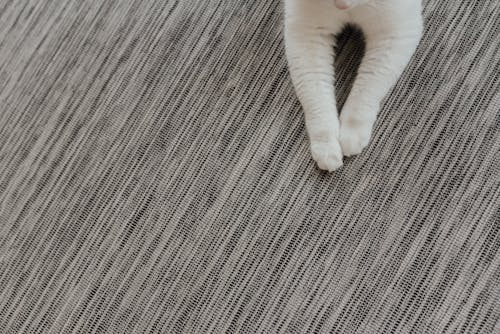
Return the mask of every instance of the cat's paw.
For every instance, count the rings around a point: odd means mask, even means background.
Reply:
[[[361,153],[364,148],[368,145],[371,135],[372,126],[368,124],[363,122],[357,123],[345,123],[341,125],[340,130],[340,144],[342,148],[342,151],[345,156],[352,156]]]
[[[332,172],[338,169],[342,166],[342,160],[343,156],[342,152],[341,147],[337,139],[333,139],[326,141],[311,141],[311,150],[313,158],[316,162],[319,168],[325,170]]]

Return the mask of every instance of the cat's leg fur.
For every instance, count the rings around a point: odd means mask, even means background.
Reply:
[[[380,26],[371,25],[369,20],[365,21],[366,26],[361,25],[365,33],[366,43],[366,51],[351,91],[341,113],[340,118],[341,127],[340,132],[340,141],[344,155],[348,156],[359,154],[368,143],[370,139],[373,125],[380,107],[380,102],[400,76],[414,52],[421,36],[420,12],[415,12],[417,16],[412,19],[417,23],[410,25],[406,22],[392,22],[386,17],[386,21],[380,20]]]
[[[342,166],[343,155],[339,141],[339,123],[334,90],[333,49],[332,27],[327,28],[323,27],[315,20],[321,15],[307,12],[314,9],[308,8],[287,8],[285,20],[285,37],[286,51],[290,74],[299,99],[304,109],[306,125],[310,140],[311,149],[313,158],[321,169],[332,171]]]

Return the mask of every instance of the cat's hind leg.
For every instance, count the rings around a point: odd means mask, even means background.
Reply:
[[[343,156],[339,140],[339,123],[334,90],[333,49],[333,38],[330,31],[318,27],[310,26],[287,16],[285,27],[285,39],[286,51],[290,74],[297,94],[304,110],[306,125],[310,140],[310,145],[313,158],[321,169],[333,171],[341,167]]]
[[[371,34],[365,32],[366,40],[366,51],[351,91],[340,115],[340,141],[344,155],[349,156],[361,153],[362,149],[367,145],[370,139],[373,125],[377,116],[381,101],[400,76],[415,50],[420,38],[420,29],[416,29],[408,31],[400,30],[387,34]]]

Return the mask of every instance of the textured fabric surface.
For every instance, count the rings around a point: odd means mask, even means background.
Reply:
[[[358,157],[347,159],[343,168],[332,175],[318,170],[310,156],[302,113],[287,72],[282,35],[282,4],[276,0],[186,0],[0,0],[0,333],[480,333],[500,333],[500,4],[497,0],[451,1],[425,0],[424,7],[426,30],[421,45],[400,81],[384,101],[370,146]],[[339,101],[344,101],[363,47],[358,33],[346,32],[338,43]]]

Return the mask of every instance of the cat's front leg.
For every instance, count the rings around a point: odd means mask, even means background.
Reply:
[[[285,37],[286,51],[291,77],[297,94],[304,110],[306,125],[310,140],[311,150],[313,158],[321,169],[333,171],[341,167],[343,156],[339,141],[339,124],[335,98],[333,81],[334,77],[333,68],[333,38],[325,31],[296,22],[293,18],[287,17],[285,28]]]
[[[381,101],[400,76],[415,50],[420,38],[420,29],[409,31],[399,31],[395,34],[367,36],[366,43],[366,52],[359,69],[355,82],[341,113],[340,118],[341,127],[340,132],[340,141],[344,155],[349,156],[361,153],[362,150],[369,142]]]

